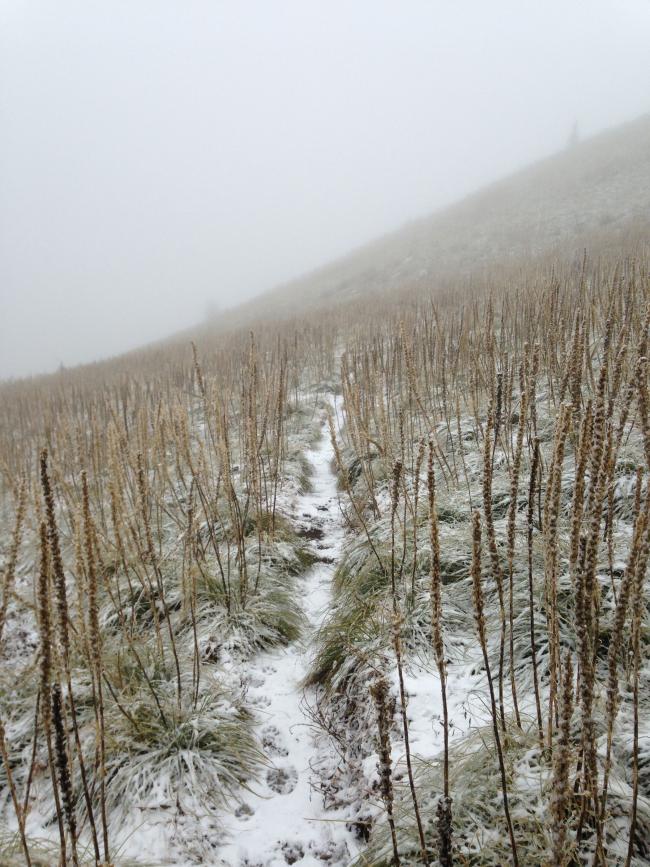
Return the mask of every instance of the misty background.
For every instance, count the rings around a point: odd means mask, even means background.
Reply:
[[[162,0],[25,2],[0,0],[0,377],[28,375],[116,354],[200,321],[210,307],[231,307],[566,145],[575,121],[581,138],[650,110],[650,2],[644,0],[533,3],[520,0],[361,2]]]

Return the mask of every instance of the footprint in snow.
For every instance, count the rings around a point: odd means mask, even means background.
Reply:
[[[309,844],[309,848],[314,857],[331,865],[344,863],[349,863],[349,851],[345,842],[335,842],[334,840],[320,843],[313,841]]]
[[[242,803],[235,809],[234,814],[237,818],[248,819],[253,816],[255,811],[251,806],[246,803]]]
[[[270,769],[267,773],[266,780],[270,789],[278,794],[290,794],[295,788],[298,779],[298,775],[295,767],[291,766],[279,767]]]
[[[304,849],[301,843],[296,841],[297,842],[287,842],[283,843],[281,849],[287,864],[293,864],[304,857]]]
[[[262,745],[269,754],[279,756],[287,756],[289,752],[282,742],[283,740],[280,730],[274,725],[270,724],[263,728],[261,734]]]

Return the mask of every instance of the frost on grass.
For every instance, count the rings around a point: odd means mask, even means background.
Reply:
[[[435,863],[450,846],[457,863],[523,863],[645,863],[650,856],[648,658],[646,571],[650,545],[647,262],[555,263],[489,288],[382,298],[373,310],[353,306],[302,329],[278,323],[187,352],[171,348],[111,374],[67,372],[51,392],[38,382],[8,390],[3,407],[2,498],[3,572],[0,714],[4,727],[0,817],[13,836],[2,838],[2,859],[14,863],[26,842],[36,859],[98,861],[108,843],[112,862],[243,865]],[[387,682],[380,726],[370,688]],[[452,804],[440,801],[447,782]]]

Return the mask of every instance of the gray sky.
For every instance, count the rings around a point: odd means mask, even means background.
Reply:
[[[55,0],[0,0],[0,377],[28,374],[115,354],[199,321],[210,300],[227,307],[325,262],[415,216],[422,215],[565,144],[575,119],[583,136],[650,110],[650,0],[544,0],[431,0],[427,2],[235,0]]]

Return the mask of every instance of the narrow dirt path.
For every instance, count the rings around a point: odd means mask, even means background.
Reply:
[[[296,499],[296,520],[323,561],[316,563],[303,577],[299,586],[308,623],[301,641],[287,648],[261,654],[251,666],[249,696],[258,709],[262,742],[269,761],[265,776],[253,789],[228,825],[230,841],[219,853],[222,863],[232,867],[278,867],[295,863],[303,867],[349,864],[356,850],[353,836],[346,828],[344,818],[325,808],[320,790],[320,772],[337,766],[338,758],[327,738],[313,726],[301,684],[307,672],[314,638],[329,609],[332,576],[343,547],[344,534],[339,507],[335,476],[331,468],[333,452],[323,415],[323,436],[307,456],[313,468],[311,491]]]

